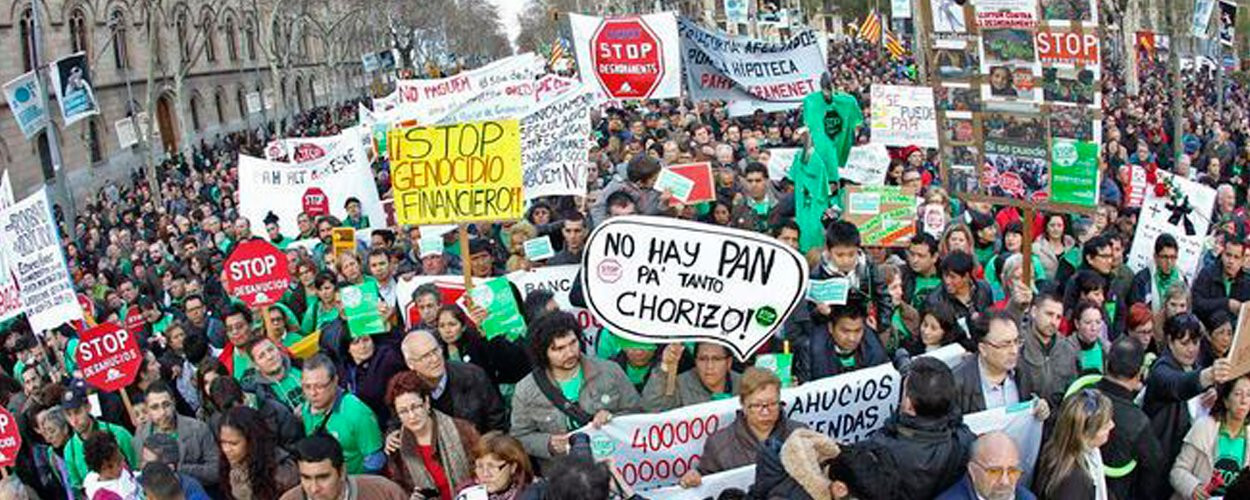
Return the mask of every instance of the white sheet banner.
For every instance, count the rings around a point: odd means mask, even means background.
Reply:
[[[933,89],[929,87],[886,85],[873,84],[871,88],[871,142],[898,147],[913,145],[926,148],[939,148]]]
[[[314,203],[341,220],[348,216],[345,205],[348,198],[354,197],[360,201],[362,215],[368,218],[370,228],[381,229],[386,227],[386,215],[382,209],[372,170],[364,150],[357,141],[347,140],[321,158],[302,164],[279,163],[240,154],[239,169],[239,212],[250,221],[253,234],[265,235],[264,218],[271,212],[278,216],[280,229],[284,235],[293,236],[298,234],[297,217]]]
[[[769,154],[769,158],[767,165],[769,172],[769,178],[771,181],[778,182],[788,177],[788,172],[793,164],[795,158],[801,150],[800,148],[772,148],[767,150]]]
[[[673,11],[646,15],[603,18],[571,14],[569,16],[577,64],[582,82],[600,89],[608,96],[618,99],[654,99],[677,98],[681,96],[682,59],[677,27],[677,19]]]
[[[0,321],[6,320],[21,313],[21,306],[18,283],[16,277],[16,269],[7,256],[6,246],[0,245]],[[6,169],[0,175],[0,212],[14,204],[14,197],[8,170]]]
[[[718,430],[732,426],[740,406],[737,398],[683,407],[662,413],[618,416],[598,431],[588,427],[581,430],[590,436],[595,457],[613,457],[615,465],[626,482],[638,489],[672,486],[687,471],[696,467],[707,437]],[[783,417],[798,421],[843,443],[857,442],[882,426],[897,406],[901,380],[899,372],[889,363],[781,390]]]
[[[33,331],[37,333],[53,329],[64,323],[83,319],[83,312],[76,296],[67,268],[52,211],[52,204],[48,199],[46,190],[39,190],[34,194],[14,204],[0,213],[0,245],[2,245],[6,269],[0,269],[15,277],[20,291],[21,308],[26,314]]]
[[[353,127],[348,129],[344,134],[326,137],[288,138],[272,140],[266,146],[264,152],[266,160],[285,163],[304,164],[324,157],[331,151],[335,149],[345,140],[359,141],[357,129]]]
[[[1014,441],[1020,453],[1021,467],[1025,471],[1020,484],[1029,484],[1040,449],[1042,433],[1042,423],[1033,416],[1035,400],[1010,407],[1001,407],[964,416],[964,423],[977,435],[998,431],[1004,432]]]
[[[670,486],[646,491],[648,498],[652,498],[668,500],[704,500],[710,498],[715,499],[724,491],[734,489],[747,492],[754,483],[756,470],[755,464],[741,467],[707,475],[702,477],[700,486],[693,488],[684,488],[680,486]]]
[[[586,339],[588,352],[593,352],[597,337],[602,325],[588,309],[573,306],[569,299],[570,292],[577,276],[580,266],[574,264],[568,265],[539,267],[529,271],[515,271],[506,276],[519,290],[523,299],[533,291],[541,289],[551,291],[561,310],[575,315]]]
[[[1177,194],[1176,201],[1170,196],[1156,196],[1155,186],[1148,186],[1127,260],[1128,265],[1135,273],[1152,265],[1155,240],[1161,233],[1168,233],[1176,237],[1179,248],[1177,265],[1189,283],[1193,283],[1198,272],[1205,241],[1210,227],[1216,196],[1215,190],[1202,184],[1159,170],[1157,170],[1158,182],[1162,183],[1171,178]]]
[[[520,122],[521,134],[524,195],[527,200],[545,196],[564,195],[584,196],[587,190],[587,170],[591,131],[590,110],[597,101],[593,92],[580,90],[566,94],[545,104],[540,108],[522,118]]]
[[[419,80],[397,80],[396,85],[396,111],[390,116],[396,120],[417,120],[422,123],[434,123],[495,84],[531,82],[541,71],[543,60],[531,52],[498,60],[480,68],[441,79]],[[379,108],[375,105],[374,112],[379,114]]]
[[[818,90],[821,75],[826,71],[824,39],[813,30],[800,30],[784,43],[775,43],[706,30],[688,18],[679,18],[678,25],[681,37],[683,61],[689,95],[693,100],[717,100],[729,102],[728,111],[731,116],[751,115],[757,108],[767,111],[781,111],[798,108],[805,96]]]

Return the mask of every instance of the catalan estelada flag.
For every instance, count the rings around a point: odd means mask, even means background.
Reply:
[[[858,31],[857,37],[865,42],[874,43],[880,43],[882,32],[882,26],[879,14],[875,10],[868,14],[860,25]]]
[[[900,60],[907,53],[906,49],[898,38],[887,28],[884,32],[883,44],[890,53],[893,59]]]

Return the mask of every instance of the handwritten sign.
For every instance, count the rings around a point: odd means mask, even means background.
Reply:
[[[396,217],[400,224],[429,224],[486,221],[517,220],[523,216],[522,174],[519,124],[517,120],[502,120],[427,127],[397,128],[389,132],[388,140]]]
[[[848,155],[846,164],[839,171],[842,179],[848,180],[861,185],[878,186],[883,185],[890,165],[889,153],[884,144],[878,143],[872,143],[852,147]]]
[[[929,87],[886,85],[871,85],[871,142],[889,146],[904,147],[912,145],[927,148],[935,148],[939,147],[933,89]]]
[[[0,245],[10,276],[15,276],[22,308],[35,332],[53,329],[62,324],[82,319],[83,314],[69,276],[46,190],[41,190],[0,212]]]
[[[1250,372],[1250,303],[1243,303],[1239,313],[1232,343],[1229,353],[1229,359],[1232,364],[1232,369],[1234,378]]]
[[[520,120],[524,193],[527,200],[545,196],[566,195],[585,195],[587,191],[587,170],[591,131],[590,110],[596,99],[594,93],[583,90],[579,92],[569,92],[545,104]]]
[[[846,192],[847,208],[843,217],[858,227],[863,246],[882,246],[893,247],[904,246],[916,232],[917,209],[914,190],[895,186],[850,186]]]
[[[587,241],[582,276],[588,306],[613,333],[643,343],[668,343],[676,341],[712,341],[726,346],[743,360],[775,333],[803,297],[807,285],[808,269],[805,258],[789,247],[757,233],[668,218],[637,216],[614,217],[597,227]],[[743,293],[742,290],[765,290],[769,293]]]
[[[840,305],[846,304],[850,287],[848,278],[832,278],[824,280],[812,280],[808,291],[807,298],[811,301],[820,304]]]

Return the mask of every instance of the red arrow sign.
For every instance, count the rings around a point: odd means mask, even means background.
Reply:
[[[239,244],[224,264],[225,286],[230,295],[240,299],[252,308],[263,307],[276,303],[287,290],[291,281],[288,258],[270,243],[257,239],[253,239]]]
[[[21,446],[22,441],[17,422],[13,415],[6,409],[0,406],[0,467],[8,467],[14,465]]]
[[[663,78],[665,70],[663,66],[663,48],[659,39],[641,17],[625,17],[604,20],[591,38],[593,71],[604,88],[613,98],[648,98]]]
[[[83,333],[75,357],[87,383],[104,392],[116,391],[132,383],[136,377],[142,360],[136,337],[114,323],[104,323]]]

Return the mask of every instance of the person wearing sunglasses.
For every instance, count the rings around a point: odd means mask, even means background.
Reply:
[[[1084,389],[1069,397],[1064,401],[1052,434],[1040,453],[1033,489],[1043,498],[1074,500],[1108,499],[1104,467],[1099,450],[1107,442],[1115,424],[1113,420],[1113,405],[1108,398],[1096,390]]]
[[[1019,451],[1013,440],[1004,433],[995,431],[982,435],[974,442],[967,468],[968,473],[957,483],[937,497],[937,500],[1032,500],[1037,498],[1019,481],[1023,473]]]

